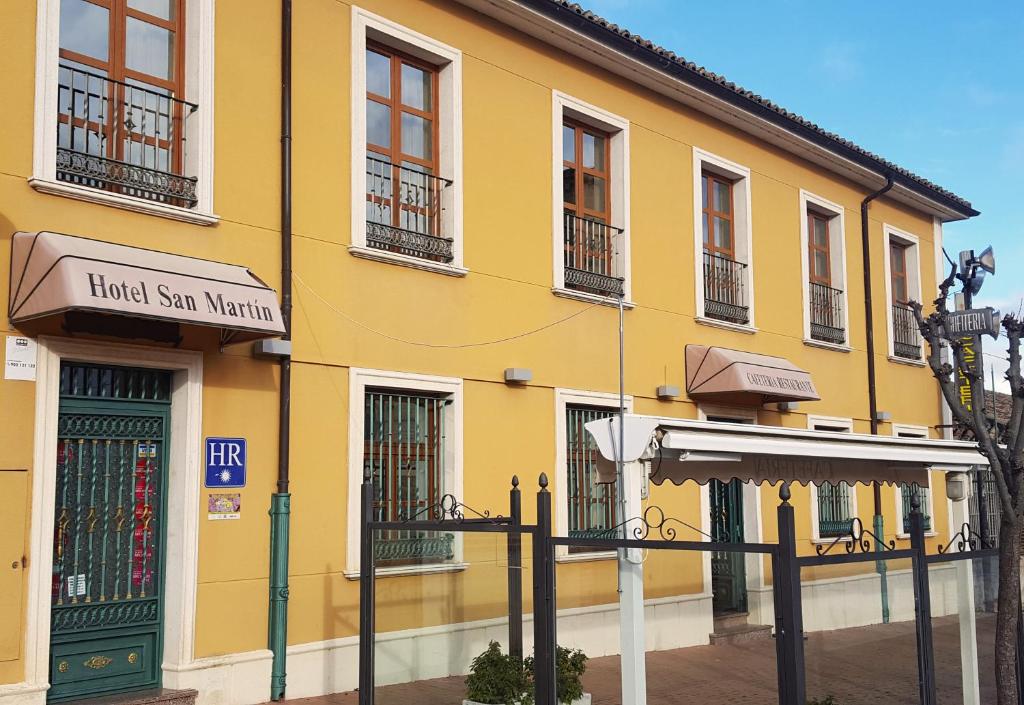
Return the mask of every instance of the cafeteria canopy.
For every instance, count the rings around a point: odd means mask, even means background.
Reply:
[[[810,374],[783,358],[713,346],[696,345],[690,344],[685,348],[687,393],[691,398],[708,399],[724,402],[759,405],[768,402],[799,401],[814,401],[820,399]]]
[[[51,232],[16,232],[13,238],[8,316],[13,324],[73,312],[96,313],[220,328],[222,343],[238,342],[282,335],[285,331],[275,292],[245,267]]]
[[[659,485],[667,479],[677,485],[689,479],[702,484],[712,479],[776,483],[780,481],[800,482],[892,483],[897,482],[927,484],[927,470],[964,471],[987,463],[974,444],[960,441],[906,438],[835,432],[826,432],[746,424],[687,420],[627,414],[624,422],[623,463],[650,460],[650,480]],[[619,421],[617,416],[588,422],[586,428],[596,442],[600,455],[596,463],[600,482],[614,482],[616,470],[615,461],[619,444]]]

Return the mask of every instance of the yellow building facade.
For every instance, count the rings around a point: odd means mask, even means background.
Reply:
[[[359,485],[368,466],[381,486],[381,516],[424,508],[448,492],[480,510],[505,511],[512,475],[520,477],[528,520],[538,473],[550,477],[558,535],[606,531],[617,522],[610,491],[594,485],[589,447],[579,424],[619,409],[619,291],[624,307],[624,389],[628,410],[635,414],[837,432],[870,433],[861,203],[892,177],[893,188],[870,203],[867,221],[879,435],[942,438],[943,417],[937,390],[903,303],[931,299],[941,270],[942,223],[977,215],[965,201],[560,1],[302,0],[292,8],[292,285],[288,696],[353,690],[357,677]],[[22,704],[150,685],[198,689],[202,703],[259,703],[270,697],[271,652],[267,649],[271,497],[277,482],[280,373],[276,360],[253,355],[252,339],[278,336],[280,310],[227,319],[202,297],[163,317],[113,306],[58,302],[31,319],[21,319],[16,238],[56,232],[125,247],[122,266],[143,249],[195,259],[167,261],[172,275],[206,281],[188,261],[229,263],[249,270],[253,286],[281,291],[281,7],[267,1],[18,0],[0,9],[7,115],[0,142],[0,252],[9,364],[0,386],[0,485],[7,529],[0,538],[0,702]],[[496,542],[468,541],[454,545],[399,544],[381,560],[377,631],[390,634],[390,654],[425,647],[424,635],[460,631],[475,648],[506,607],[490,588],[506,579]],[[146,586],[161,599],[148,646],[150,673],[129,669],[95,691],[63,673],[64,654],[127,660],[135,649],[58,631],[61,600],[110,603]],[[819,400],[752,402],[749,394],[688,395],[687,344],[780,358],[809,375]],[[62,417],[120,414],[164,414],[161,440],[134,436],[123,459],[147,479],[152,459],[164,464],[158,489],[127,490],[101,505],[115,455],[73,450]],[[708,562],[698,557],[653,557],[645,566],[646,598],[670,605],[689,628],[674,647],[707,642],[716,608]],[[588,634],[616,600],[615,556],[566,552],[558,566],[559,604],[578,621],[559,632]],[[808,552],[857,516],[869,527],[875,510],[872,486],[793,488],[801,550]],[[89,542],[101,533],[126,570],[83,587],[84,568],[63,564],[68,535]],[[650,502],[695,527],[710,527],[708,485],[652,486]],[[738,485],[746,541],[774,541],[777,488]],[[245,486],[208,477],[210,438],[246,440]],[[748,561],[738,586],[752,622],[772,603],[770,566]],[[886,485],[879,504],[887,538],[905,543],[905,498],[899,486]],[[938,469],[926,498],[933,542],[949,537],[952,513]],[[393,682],[463,672],[466,665],[415,666],[395,655]],[[152,397],[131,397],[109,374],[158,370]],[[97,494],[67,513],[74,480],[83,476]],[[12,372],[19,345],[34,350],[34,371]],[[599,636],[578,637],[592,655],[618,652]],[[56,267],[70,241],[51,238]],[[94,472],[73,465],[82,458],[108,463]],[[162,302],[154,285],[142,297]]]

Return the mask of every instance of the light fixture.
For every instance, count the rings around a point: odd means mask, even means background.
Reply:
[[[680,452],[679,461],[682,462],[740,462],[742,459],[742,455],[737,453],[706,451],[693,451],[685,450]]]
[[[796,411],[799,406],[798,402],[794,401],[785,401],[777,403],[777,409],[781,412],[789,412]]]
[[[253,353],[254,357],[261,358],[275,359],[290,358],[292,350],[292,344],[290,340],[274,339],[264,339],[255,342],[253,345]]]
[[[680,389],[677,385],[661,385],[656,388],[656,394],[658,399],[664,401],[670,401],[680,396]]]
[[[528,368],[506,368],[504,371],[504,379],[506,383],[519,384],[524,384],[530,382],[532,379],[532,370]]]
[[[971,491],[971,484],[969,476],[966,472],[950,472],[946,474],[946,493],[948,498],[953,501],[961,501],[970,497]]]
[[[887,411],[876,411],[875,418],[876,421],[881,423],[888,422],[892,419],[892,414]]]
[[[959,266],[960,272],[958,277],[963,283],[968,291],[973,295],[977,294],[980,290],[984,281],[985,273],[995,274],[995,260],[992,246],[988,246],[976,257],[974,250],[964,250],[959,253]]]

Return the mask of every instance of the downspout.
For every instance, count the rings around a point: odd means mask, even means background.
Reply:
[[[886,177],[886,184],[880,189],[870,194],[862,200],[860,209],[861,221],[865,314],[866,343],[870,430],[871,435],[878,435],[878,415],[873,318],[873,300],[868,212],[870,203],[890,190],[894,184],[893,177],[890,172]],[[876,539],[876,551],[881,551],[884,535],[884,524],[882,515],[880,482],[875,481],[873,485],[873,528]],[[880,560],[875,563],[880,577],[883,624],[890,622],[890,615],[885,561]]]
[[[287,613],[289,591],[288,582],[290,505],[289,480],[291,368],[290,355],[280,358],[279,441],[277,491],[272,495],[270,513],[271,518],[268,635],[268,647],[272,652],[271,699],[275,701],[284,699],[286,686]],[[282,28],[281,45],[281,256],[282,269],[281,290],[281,307],[285,332],[282,338],[286,341],[291,341],[292,285],[292,176],[291,153],[291,40],[292,6],[291,0],[282,0],[281,9]]]

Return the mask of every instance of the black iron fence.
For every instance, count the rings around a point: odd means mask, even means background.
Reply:
[[[445,190],[453,183],[449,180],[426,172],[421,169],[404,166],[374,157],[366,158],[366,243],[368,247],[424,259],[448,263],[453,260],[453,238],[445,237],[443,217]]]
[[[741,324],[749,323],[749,307],[747,299],[747,264],[730,259],[720,255],[703,252],[704,307],[704,315],[710,318]]]
[[[895,303],[892,307],[892,315],[894,355],[898,357],[916,360],[921,358],[921,340],[920,331],[912,308],[909,304]]]
[[[578,290],[599,295],[611,295],[618,296],[624,294],[624,280],[618,271],[618,256],[623,230],[607,224],[566,212],[564,216],[564,279],[566,288]]]
[[[111,79],[92,71],[61,65],[58,69],[56,174],[58,180],[152,201],[191,208],[197,204],[197,177],[188,173],[192,167],[186,153],[186,122],[200,106],[156,89]]]
[[[844,574],[857,573],[857,564],[873,566],[882,585],[881,618],[889,623],[885,594],[886,565],[908,565],[899,572],[912,597],[904,596],[905,612],[912,610],[912,621],[895,625],[901,635],[913,640],[903,654],[887,653],[888,660],[917,653],[911,661],[914,672],[900,701],[939,705],[936,683],[936,663],[929,568],[961,561],[975,562],[996,557],[999,550],[988,545],[967,526],[929,555],[925,542],[926,525],[916,493],[910,512],[910,547],[900,548],[865,529],[858,518],[851,519],[848,533],[818,547],[813,555],[799,555],[795,514],[788,482],[781,486],[777,511],[778,543],[722,542],[681,520],[667,517],[657,506],[648,506],[642,515],[620,523],[609,537],[556,536],[553,530],[552,497],[542,474],[536,498],[536,523],[523,525],[519,482],[513,477],[507,517],[474,510],[449,496],[401,521],[375,521],[373,483],[366,477],[362,488],[359,699],[360,705],[375,704],[375,532],[418,531],[505,535],[507,549],[508,642],[510,655],[519,660],[524,656],[522,579],[524,563],[523,539],[533,541],[528,559],[532,570],[533,620],[532,690],[536,705],[556,705],[556,659],[558,655],[556,561],[558,547],[585,547],[591,550],[659,552],[716,552],[759,557],[770,564],[772,605],[770,609],[777,676],[768,687],[777,693],[779,705],[807,705],[809,688],[806,643],[803,571],[834,569]],[[696,531],[698,540],[678,539],[677,528]],[[864,691],[870,698],[876,684],[865,674]],[[879,646],[893,648],[892,632],[887,632]],[[855,650],[866,648],[863,640],[848,646]],[[828,684],[835,682],[835,669],[828,671]],[[970,658],[968,649],[960,658]]]
[[[843,291],[820,283],[810,282],[809,287],[810,336],[815,340],[837,344],[844,344],[846,340],[845,327],[845,319],[843,307]]]

